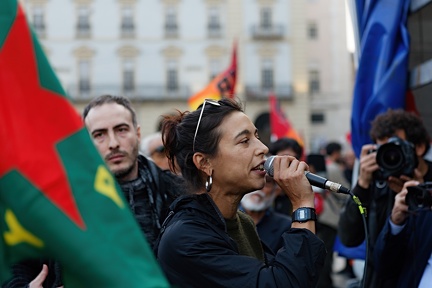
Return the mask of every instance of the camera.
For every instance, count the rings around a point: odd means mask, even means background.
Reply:
[[[377,150],[376,161],[380,168],[374,175],[376,179],[382,180],[386,180],[389,176],[393,176],[398,177],[401,175],[405,175],[411,177],[413,176],[414,171],[418,164],[418,161],[414,145],[410,142],[404,140],[398,137],[390,137],[388,142],[379,146]]]
[[[415,186],[411,186],[407,187],[408,192],[405,199],[406,204],[408,205],[409,211],[417,211],[425,209],[430,211],[432,204],[432,182],[426,182]]]

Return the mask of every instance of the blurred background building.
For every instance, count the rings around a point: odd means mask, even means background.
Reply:
[[[432,33],[429,34],[432,28],[432,0],[411,0],[411,12],[408,18],[408,26],[410,37],[410,53],[409,60],[410,82],[409,87],[413,93],[417,109],[426,124],[429,134],[432,135],[432,107],[430,99],[432,94]]]
[[[150,134],[157,130],[161,114],[188,109],[187,99],[205,87],[213,77],[228,67],[234,42],[238,44],[237,96],[245,103],[246,113],[254,120],[264,142],[268,143],[270,138],[268,96],[272,90],[281,102],[282,108],[292,125],[304,139],[307,151],[316,152],[323,143],[332,140],[344,141],[350,130],[351,103],[354,78],[354,71],[351,53],[347,50],[345,1],[336,0],[243,0],[239,1],[215,0],[21,0],[27,15],[41,41],[47,55],[65,89],[80,112],[90,99],[103,94],[125,95],[134,102],[143,134]]]

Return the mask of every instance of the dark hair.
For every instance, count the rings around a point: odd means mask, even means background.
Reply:
[[[326,145],[326,153],[327,155],[331,155],[336,152],[341,152],[342,150],[342,145],[339,143],[335,142],[331,142]]]
[[[206,103],[195,141],[195,151],[193,149],[194,136],[202,106],[192,112],[187,111],[185,112],[177,111],[177,115],[164,115],[162,127],[162,137],[167,157],[168,157],[171,170],[175,172],[177,163],[183,177],[195,192],[204,186],[205,181],[200,170],[194,165],[193,158],[194,152],[201,152],[214,157],[218,151],[218,146],[221,136],[220,128],[218,129],[222,122],[227,116],[236,111],[243,112],[240,103],[228,98],[224,98],[218,101],[220,106],[211,105]]]
[[[301,145],[294,139],[293,138],[283,137],[285,138],[281,138],[270,144],[269,149],[269,153],[272,155],[277,155],[278,152],[287,149],[291,149],[296,153],[295,157],[299,159],[302,157],[303,153],[303,149]]]
[[[115,103],[125,107],[126,109],[130,111],[132,118],[132,120],[134,127],[137,127],[137,121],[136,114],[128,98],[121,96],[103,95],[96,98],[95,98],[84,108],[83,113],[83,119],[85,120],[88,114],[91,109],[98,106],[102,106],[104,104],[111,103]]]
[[[421,118],[417,114],[400,109],[393,110],[389,109],[388,111],[377,116],[373,121],[371,126],[370,135],[373,141],[375,142],[380,139],[388,138],[394,136],[397,130],[403,130],[406,135],[406,140],[416,145],[421,144],[426,144],[425,154],[428,149],[430,144],[430,137],[425,127]]]
[[[326,167],[325,156],[321,154],[308,154],[306,158],[307,158],[306,162],[307,162],[309,166],[313,166],[315,170],[316,173],[318,173],[322,174],[323,172],[326,173]]]

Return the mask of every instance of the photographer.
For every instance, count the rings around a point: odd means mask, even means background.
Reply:
[[[369,233],[369,252],[372,256],[376,240],[392,210],[395,195],[401,191],[404,183],[412,179],[422,182],[432,180],[432,163],[422,158],[429,148],[429,136],[420,118],[415,114],[402,110],[388,110],[387,112],[379,115],[373,120],[370,133],[371,137],[375,144],[367,144],[362,147],[358,180],[352,191],[360,200],[367,212],[367,226]],[[353,247],[360,245],[365,239],[365,233],[362,218],[357,204],[349,197],[341,213],[338,230],[338,234],[342,243],[346,246]],[[392,287],[388,280],[381,278],[379,274],[375,272],[373,260],[369,257],[367,269],[366,287]],[[380,160],[381,168],[377,160]],[[391,138],[396,136],[399,138]]]
[[[421,189],[420,193],[426,193],[430,199],[431,187],[430,183],[427,187],[423,187],[416,181],[407,181],[402,191],[396,195],[394,204],[391,215],[378,237],[374,253],[377,272],[384,278],[394,275],[398,275],[396,287],[430,287],[432,280],[432,217],[430,201],[426,207],[420,209],[422,203],[415,203],[424,198],[414,196],[415,189]],[[409,200],[410,196],[414,201]]]

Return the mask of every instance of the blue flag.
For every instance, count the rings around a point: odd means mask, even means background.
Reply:
[[[356,0],[357,24],[360,40],[359,64],[354,91],[351,121],[352,145],[358,159],[363,145],[372,142],[369,135],[372,120],[379,114],[390,109],[405,108],[405,101],[408,77],[409,36],[406,24],[410,1],[406,0]]]

